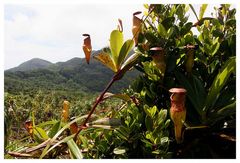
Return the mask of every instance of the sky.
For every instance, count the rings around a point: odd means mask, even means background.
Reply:
[[[45,5],[4,5],[4,19],[5,37],[4,35],[5,50],[4,69],[12,68],[23,62],[36,57],[47,60],[51,62],[65,61],[74,57],[84,57],[83,50],[82,52],[83,33],[87,33],[91,35],[93,49],[98,50],[104,46],[108,45],[109,36],[112,30],[116,29],[118,24],[118,18],[122,19],[125,39],[128,39],[132,37],[131,29],[132,21],[132,13],[143,10],[143,5],[137,4],[107,5],[101,4],[95,5],[91,4],[87,5],[53,5],[49,4]]]
[[[137,11],[143,11],[144,9],[142,4],[99,4],[95,5],[93,4],[69,4],[65,5],[51,4],[30,4],[26,5],[22,4],[4,4],[4,67],[5,70],[17,66],[22,63],[33,58],[40,58],[55,63],[61,61],[66,61],[74,57],[84,58],[84,54],[82,50],[82,46],[83,38],[82,34],[87,33],[91,35],[93,50],[98,50],[105,46],[109,45],[109,36],[112,30],[116,29],[118,24],[118,18],[122,19],[125,39],[128,39],[132,37],[131,29],[132,25],[132,14]],[[210,12],[213,11],[213,5],[208,5],[208,10],[205,15],[210,15]],[[194,23],[197,20],[191,12],[190,17]],[[200,5],[194,5],[198,14],[199,6]]]

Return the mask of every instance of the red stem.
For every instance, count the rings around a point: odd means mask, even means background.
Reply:
[[[86,128],[86,124],[91,117],[91,116],[100,102],[101,102],[104,96],[104,95],[111,86],[117,79],[116,78],[117,74],[113,76],[111,80],[108,84],[107,86],[102,92],[99,98],[97,98],[95,103],[88,115],[86,119],[85,120],[76,134],[74,138],[75,141],[78,135],[82,129]]]
[[[78,135],[82,129],[86,128],[86,124],[95,110],[97,106],[102,100],[104,96],[104,95],[114,82],[120,79],[121,79],[122,76],[124,72],[121,70],[119,71],[113,76],[111,80],[108,84],[106,88],[104,89],[99,98],[98,97],[93,107],[89,113],[83,124],[82,124],[80,128],[76,134],[74,138],[74,140],[76,140]],[[142,18],[143,22],[142,20],[142,24],[147,18],[152,11],[153,11],[154,7],[153,7],[151,11],[150,10],[147,16],[146,16],[144,20],[143,21],[143,16]],[[134,36],[135,38],[136,32],[132,39],[133,41]],[[141,28],[137,29],[140,30],[140,29]]]

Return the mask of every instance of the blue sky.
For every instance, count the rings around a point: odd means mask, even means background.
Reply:
[[[33,10],[29,8],[19,5],[5,5],[4,10],[5,8],[4,19],[7,21],[14,21],[14,18],[16,14],[23,14],[31,18],[34,18],[32,17],[36,16],[37,13]]]
[[[110,5],[100,4],[96,5],[92,4],[63,5],[53,4],[30,4],[28,5],[4,5],[4,25],[5,29],[4,44],[4,51],[5,55],[4,60],[4,69],[8,69],[17,66],[23,62],[35,58],[41,58],[54,63],[56,62],[69,60],[74,57],[84,57],[82,50],[82,33],[89,33],[92,39],[93,49],[97,50],[109,44],[108,41],[110,32],[117,27],[118,22],[118,18],[122,19],[125,39],[128,39],[132,37],[131,31],[132,21],[132,13],[145,10],[142,4],[116,4]],[[213,5],[209,5],[206,15],[210,15],[210,12],[213,11]],[[195,17],[191,12],[190,17],[190,21],[196,21]],[[198,13],[200,5],[194,5]]]

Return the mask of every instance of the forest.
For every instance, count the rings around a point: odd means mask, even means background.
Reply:
[[[93,51],[91,35],[84,33],[82,49],[85,55],[85,59],[76,59],[67,66],[63,64],[51,65],[46,69],[41,69],[29,71],[5,71],[4,82],[4,159],[11,159],[99,159],[147,159],[174,159],[179,158],[202,159],[208,158],[215,159],[227,158],[236,159],[236,17],[235,19],[236,9],[229,4],[222,4],[213,8],[211,17],[204,17],[208,4],[200,4],[199,14],[191,4],[144,4],[144,11],[137,11],[131,15],[134,21],[122,23],[121,18],[115,23],[119,26],[109,34],[109,47],[105,47],[98,51]],[[132,38],[124,39],[124,23],[132,23]],[[195,16],[195,22],[190,21],[188,12]],[[84,67],[79,66],[78,62],[84,63]],[[82,72],[83,76],[76,73]],[[99,80],[92,82],[94,78]],[[96,68],[97,63],[100,67]]]

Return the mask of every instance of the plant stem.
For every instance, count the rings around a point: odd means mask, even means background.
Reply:
[[[87,117],[76,134],[74,138],[75,142],[76,140],[78,135],[82,129],[86,128],[86,124],[91,117],[91,116],[100,102],[101,102],[104,96],[104,95],[114,82],[120,79],[121,79],[122,75],[123,75],[123,71],[121,70],[119,71],[113,76],[111,80],[108,84],[106,88],[105,88],[99,97],[99,99],[98,97],[94,105],[89,113]],[[153,7],[149,12],[147,16],[143,19],[143,16],[142,18],[143,22],[142,20],[142,24],[147,18],[153,10],[155,8]],[[136,37],[136,33],[135,33],[132,39],[133,41],[134,37]],[[140,30],[140,29],[141,28],[137,29]]]
[[[106,88],[102,91],[101,95],[97,98],[94,105],[89,113],[87,117],[76,134],[74,138],[75,141],[77,137],[81,130],[86,127],[86,124],[91,117],[91,116],[100,102],[101,102],[104,96],[104,95],[116,80],[117,80],[116,77],[118,74],[117,74],[113,76],[111,80],[108,84]]]

